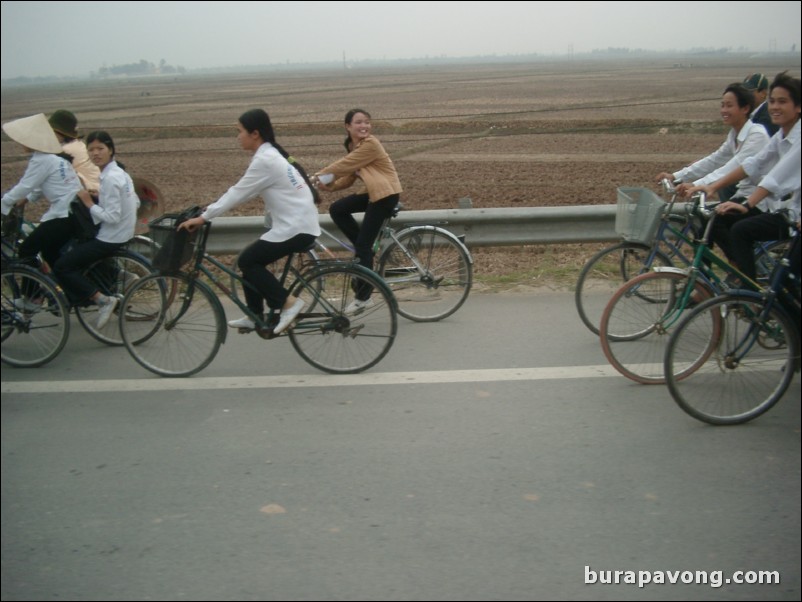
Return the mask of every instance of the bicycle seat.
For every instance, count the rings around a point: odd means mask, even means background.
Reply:
[[[391,217],[397,217],[399,212],[403,209],[403,205],[400,201],[394,208],[391,213]]]

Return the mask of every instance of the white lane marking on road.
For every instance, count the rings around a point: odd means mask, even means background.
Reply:
[[[127,392],[185,390],[254,389],[351,386],[413,384],[441,384],[475,382],[567,379],[619,376],[621,375],[608,365],[528,368],[403,372],[365,373],[349,375],[295,375],[232,377],[207,377],[101,380],[85,380],[14,382],[2,382],[0,390],[4,393],[66,393]]]

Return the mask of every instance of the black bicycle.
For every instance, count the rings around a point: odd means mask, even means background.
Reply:
[[[397,328],[397,306],[391,291],[379,276],[352,261],[330,261],[298,262],[294,253],[287,256],[279,281],[295,296],[304,300],[306,306],[289,329],[280,335],[272,333],[280,315],[272,309],[266,316],[254,314],[233,290],[224,284],[233,281],[243,288],[251,286],[236,272],[206,253],[206,245],[211,224],[207,223],[196,231],[177,230],[177,226],[185,220],[200,214],[199,208],[192,208],[182,213],[165,215],[150,223],[150,233],[160,246],[153,263],[158,272],[135,282],[121,303],[120,326],[126,348],[139,364],[156,374],[172,377],[192,375],[203,369],[213,360],[226,338],[227,326],[223,305],[209,284],[213,285],[255,323],[255,332],[265,340],[287,335],[292,345],[305,361],[324,371],[332,373],[356,373],[372,367],[388,353],[395,339]],[[371,304],[349,314],[346,309],[356,299],[355,290],[372,289]],[[123,319],[123,315],[141,319]]]

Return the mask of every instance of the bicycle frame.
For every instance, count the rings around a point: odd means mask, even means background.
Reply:
[[[198,241],[198,248],[203,252],[196,252],[191,269],[186,273],[191,283],[181,309],[176,315],[174,323],[180,319],[191,304],[194,288],[200,275],[205,276],[211,283],[231,300],[237,307],[257,325],[256,332],[265,339],[275,338],[272,330],[274,317],[279,310],[270,309],[266,318],[252,312],[244,302],[224,283],[224,279],[234,280],[242,286],[258,293],[254,287],[236,272],[205,252],[206,241],[211,223],[203,226],[205,230],[201,235],[202,239]],[[337,310],[322,292],[310,285],[309,277],[316,274],[319,264],[306,265],[300,270],[293,265],[293,259],[296,253],[291,253],[286,259],[279,281],[283,286],[290,275],[294,277],[292,288],[296,288],[299,284],[313,296],[312,308],[319,303],[323,311],[313,312],[307,311],[299,314],[299,318],[305,318],[296,325],[296,329],[306,329],[325,328],[325,324],[310,322],[308,318],[321,318],[328,322],[332,316],[337,314]],[[353,265],[354,260],[333,260],[332,262]],[[210,265],[223,273],[223,277],[217,276],[206,264]]]
[[[679,247],[670,241],[665,241],[687,265],[686,269],[674,267],[656,267],[654,271],[686,274],[688,282],[681,294],[667,310],[661,321],[662,327],[666,329],[672,326],[681,316],[683,312],[687,307],[695,287],[696,282],[700,279],[707,288],[717,294],[726,288],[715,270],[719,269],[726,274],[738,277],[748,291],[760,291],[760,285],[747,277],[735,267],[715,254],[707,244],[716,214],[711,214],[703,235],[700,239],[690,239],[684,233],[666,222],[666,226],[678,239],[682,243],[690,244],[695,249],[693,259],[689,261],[685,255],[680,252]],[[652,249],[649,256],[652,260],[656,252],[656,244]],[[704,212],[703,203],[698,203],[699,210]]]
[[[413,225],[398,231],[390,225],[391,217],[384,219],[379,235],[373,245],[373,254],[380,255],[379,251],[387,248],[393,243],[398,247],[416,270],[405,270],[405,275],[395,275],[389,278],[385,276],[385,281],[391,284],[410,282],[414,282],[429,276],[428,272],[418,259],[416,255],[410,252],[400,241],[399,234],[412,229],[438,230],[464,247],[462,240],[449,231],[434,225],[423,224]],[[321,226],[321,234],[328,237],[350,252],[355,253],[355,247],[349,242],[345,242]],[[315,248],[322,250],[325,255],[333,259],[337,259],[334,253],[318,238],[315,243]],[[471,258],[470,252],[465,248],[469,259]]]

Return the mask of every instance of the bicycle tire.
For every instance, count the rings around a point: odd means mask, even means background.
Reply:
[[[766,412],[780,400],[789,387],[799,366],[800,343],[798,330],[792,317],[775,302],[761,321],[756,318],[765,307],[765,300],[760,294],[740,292],[720,296],[701,304],[686,316],[677,326],[667,345],[664,370],[669,391],[680,408],[695,419],[714,425],[728,425],[741,424],[754,419]],[[733,350],[737,344],[750,339],[752,344],[742,359],[736,359]],[[712,344],[713,349],[701,364],[695,359],[705,347]],[[766,344],[760,340],[764,335],[778,344]],[[690,363],[696,363],[696,368],[691,372],[683,368]],[[749,330],[759,321],[760,331]],[[681,379],[675,372],[684,373]]]
[[[6,266],[2,273],[2,332],[0,336],[2,347],[0,357],[4,363],[17,367],[37,367],[52,361],[63,349],[68,339],[70,329],[69,306],[64,296],[54,282],[33,268],[21,266]],[[21,309],[16,304],[20,300],[32,303]]]
[[[662,272],[641,274],[622,285],[610,299],[602,315],[600,326],[600,340],[603,352],[611,365],[625,377],[642,384],[661,384],[665,382],[663,363],[664,354],[668,339],[682,311],[686,310],[677,306],[689,282],[688,275],[674,271]],[[695,282],[695,293],[704,299],[715,295],[704,281],[698,278]]]
[[[469,294],[473,280],[473,260],[467,248],[453,235],[433,226],[413,226],[398,233],[396,239],[381,254],[377,272],[387,283],[396,298],[399,314],[408,319],[419,322],[439,321],[453,314],[463,305]],[[423,271],[422,274],[407,253],[413,255]]]
[[[199,372],[213,360],[226,336],[225,314],[220,302],[207,285],[182,273],[167,275],[155,273],[136,282],[126,294],[121,304],[121,312],[125,315],[138,315],[150,318],[139,320],[121,320],[122,336],[126,349],[141,366],[158,375],[169,377],[185,377]]]
[[[124,249],[118,249],[110,256],[95,262],[84,271],[84,275],[95,285],[96,289],[107,296],[114,296],[121,300],[129,288],[137,281],[152,273],[152,268],[147,259],[137,253]],[[77,317],[82,326],[92,337],[101,342],[113,346],[123,346],[123,341],[120,329],[120,319],[126,315],[121,312],[119,304],[114,317],[98,330],[96,323],[99,306],[93,303],[85,305],[75,305],[74,309]],[[139,315],[133,315],[124,319],[144,319]]]
[[[325,372],[339,374],[350,374],[364,371],[375,365],[388,353],[394,342],[397,331],[397,310],[392,292],[375,273],[359,265],[342,263],[318,268],[302,276],[305,281],[297,280],[290,289],[293,295],[305,300],[306,306],[289,332],[290,341],[297,353],[309,364]],[[351,315],[346,315],[346,307],[356,299],[354,290],[366,286],[372,287],[372,306]]]
[[[656,251],[654,261],[649,265],[645,264],[653,247],[641,243],[621,242],[599,251],[586,262],[579,274],[575,289],[575,304],[580,318],[585,326],[592,332],[598,335],[601,316],[611,296],[621,285],[637,275],[648,272],[654,266],[671,266],[672,262],[661,250]]]

